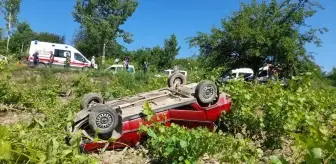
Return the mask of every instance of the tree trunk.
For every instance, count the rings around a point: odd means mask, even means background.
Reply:
[[[21,48],[21,55],[23,53],[24,43],[22,43]]]
[[[8,19],[8,23],[7,23],[8,25],[7,29],[8,27],[7,31],[8,30],[7,42],[6,51],[8,54],[9,50],[9,46],[11,34],[11,29],[12,27],[11,26],[12,16],[10,12],[9,11]]]
[[[106,48],[106,43],[104,43],[103,46],[102,60],[102,65],[104,65],[105,58]]]

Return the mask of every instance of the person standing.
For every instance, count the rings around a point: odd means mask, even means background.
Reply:
[[[124,60],[124,65],[126,69],[127,71],[128,69],[129,61],[127,57],[125,57]]]
[[[94,68],[95,62],[95,56],[92,56],[91,63],[91,68]]]
[[[148,68],[148,64],[147,61],[144,61],[143,68],[144,73],[146,74]]]
[[[37,51],[33,54],[33,62],[35,67],[38,65],[39,61],[39,55]]]
[[[65,64],[65,68],[69,68],[70,66],[70,53],[68,52],[66,52],[66,59]]]
[[[50,56],[49,67],[51,67],[53,63],[54,59],[54,56],[53,51],[50,51]]]

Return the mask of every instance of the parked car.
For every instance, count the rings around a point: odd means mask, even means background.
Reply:
[[[215,127],[215,123],[219,118],[222,112],[230,112],[231,106],[231,100],[230,95],[219,91],[218,87],[214,82],[206,80],[196,83],[186,84],[186,77],[182,74],[177,72],[168,77],[168,87],[148,92],[138,94],[133,96],[110,101],[104,101],[100,95],[95,93],[86,94],[83,98],[81,104],[81,110],[76,116],[71,127],[66,128],[70,134],[80,130],[84,136],[81,142],[81,147],[84,152],[94,152],[104,147],[106,142],[108,143],[107,149],[115,149],[122,148],[126,146],[135,146],[142,141],[146,135],[140,135],[138,132],[140,125],[146,122],[142,107],[145,101],[149,102],[152,109],[155,112],[159,122],[164,122],[167,127],[173,123],[190,128],[202,126],[212,129]],[[96,135],[105,142],[95,141],[93,136]],[[69,145],[70,135],[65,138]],[[116,142],[109,140],[111,142],[105,141],[111,138]],[[164,121],[164,115],[166,118]]]
[[[114,74],[119,72],[121,71],[125,71],[125,69],[126,69],[124,65],[120,64],[114,64],[105,69],[106,72],[113,72]],[[133,74],[135,73],[135,69],[133,65],[129,65],[129,67],[127,71],[128,72]]]
[[[175,72],[174,71],[173,69],[168,69],[166,70],[165,70],[161,73],[160,74],[156,74],[155,77],[159,77],[168,76],[168,77]],[[181,72],[186,78],[187,76],[187,71],[179,70],[180,74]]]
[[[220,81],[224,83],[229,82],[227,81],[239,80],[242,76],[242,79],[247,79],[253,77],[254,73],[252,69],[248,68],[239,68],[237,69],[231,70],[224,73],[221,78]]]
[[[0,55],[0,61],[7,61],[8,60],[7,57]]]
[[[60,44],[47,42],[37,41],[31,41],[29,52],[28,64],[31,66],[33,62],[33,54],[38,51],[39,57],[39,67],[45,67],[49,65],[50,59],[50,51],[54,53],[53,67],[64,67],[65,65],[66,57],[68,53],[70,56],[70,68],[77,69],[83,69],[90,68],[91,66],[91,61],[89,60],[76,49],[73,47],[69,45],[65,44]],[[98,70],[98,65],[94,63],[94,68]]]

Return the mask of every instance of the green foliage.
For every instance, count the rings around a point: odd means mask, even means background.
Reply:
[[[156,71],[161,71],[167,69],[171,69],[174,65],[175,57],[178,55],[180,48],[175,34],[173,34],[167,39],[165,39],[163,47],[157,46],[156,46],[152,48],[142,48],[129,53],[131,54],[130,55],[137,68],[143,68],[143,64],[146,60],[147,62],[149,67],[149,71],[153,72]]]
[[[328,73],[327,77],[331,82],[333,86],[336,86],[336,67],[333,67],[333,68],[329,74]]]
[[[34,35],[34,33],[31,28],[29,24],[27,22],[23,22],[18,24],[17,29],[13,35],[12,38],[12,43],[9,48],[10,48],[11,52],[16,53],[21,53],[28,48],[30,43],[33,39]]]
[[[42,41],[46,42],[57,43],[64,44],[65,42],[65,36],[61,36],[53,33],[45,32],[41,32],[39,33],[35,33],[34,40]]]
[[[15,26],[16,28],[16,25],[18,21],[18,16],[20,9],[21,0],[1,0],[0,3],[0,10],[3,14],[6,21],[7,39],[7,43],[6,52],[10,51],[9,50],[10,37],[12,36],[12,31]]]
[[[222,20],[222,28],[212,28],[211,34],[199,33],[196,37],[190,38],[189,42],[191,46],[198,46],[200,49],[201,57],[209,67],[215,67],[224,65],[224,62],[229,68],[246,67],[252,68],[256,72],[269,60],[276,64],[281,64],[284,69],[290,72],[297,67],[300,59],[307,56],[306,51],[304,47],[306,43],[314,43],[319,46],[321,42],[316,34],[318,32],[323,33],[327,29],[314,29],[305,24],[305,20],[311,17],[321,8],[319,4],[308,1],[301,1],[283,0],[279,2],[275,0],[268,2],[264,1],[260,2],[254,0],[249,4],[242,4],[240,10],[226,19]],[[308,31],[300,32],[303,28],[308,29]]]
[[[228,136],[211,132],[207,129],[203,128],[199,128],[188,130],[184,127],[173,124],[168,128],[159,122],[151,122],[149,125],[141,126],[140,134],[144,132],[150,137],[146,144],[150,151],[150,154],[161,163],[184,163],[188,164],[197,162],[199,158],[206,154],[211,155],[211,157],[215,157],[223,162],[237,163],[248,162],[255,163],[259,161],[259,152],[257,149],[249,140],[240,138],[235,138],[232,136]],[[144,112],[147,116],[146,120],[150,121],[155,118],[155,114],[150,108],[148,103],[145,103],[144,108]]]
[[[227,85],[223,89],[231,95],[233,102],[232,113],[222,116],[221,128],[226,130],[227,132],[235,134],[240,133],[245,137],[250,138],[259,143],[264,150],[269,150],[281,149],[285,152],[288,147],[293,146],[290,155],[277,155],[292,163],[299,163],[303,161],[317,163],[321,160],[325,162],[336,159],[334,152],[336,146],[336,142],[334,138],[336,127],[335,121],[332,117],[336,114],[335,101],[336,91],[327,87],[314,87],[311,76],[306,75],[301,77],[294,77],[284,89],[280,84],[255,85],[250,83],[238,82],[231,85]],[[322,151],[324,156],[317,155]],[[314,157],[317,161],[311,159]]]
[[[310,163],[330,163],[336,159],[335,153],[336,115],[335,100],[336,90],[320,82],[316,85],[313,76],[309,74],[292,78],[288,86],[282,87],[278,83],[262,85],[237,81],[220,87],[221,89],[231,95],[233,103],[232,112],[223,115],[219,121],[219,128],[227,133],[220,132],[216,133],[203,128],[189,129],[173,124],[169,128],[157,122],[141,126],[141,132],[146,133],[149,137],[145,144],[149,151],[150,157],[162,163],[194,163],[207,156],[222,162],[239,163],[276,163],[280,162],[299,163],[303,162]],[[75,113],[79,111],[79,101],[83,94],[90,92],[97,92],[103,95],[105,99],[112,99],[165,87],[167,78],[154,78],[152,73],[145,75],[141,73],[131,74],[124,72],[114,74],[92,70],[86,72],[55,69],[33,69],[29,70],[25,67],[18,67],[12,64],[0,63],[0,104],[12,104],[29,108],[33,115],[32,121],[19,123],[12,125],[0,126],[0,163],[26,163],[29,159],[31,163],[93,163],[95,158],[80,153],[79,148],[80,134],[74,134],[71,141],[71,146],[65,145],[63,127],[70,125]],[[205,71],[201,68],[195,68],[191,68],[188,74],[188,81],[197,82],[202,79],[216,80],[219,74],[224,68]],[[73,96],[65,102],[58,97],[58,92],[69,89],[73,90]],[[144,109],[147,121],[151,120],[155,115],[146,102]],[[43,113],[43,117],[39,116],[36,111]]]
[[[120,26],[132,15],[136,8],[138,4],[136,1],[130,0],[126,0],[122,1],[118,0],[103,0],[95,1],[81,0],[77,0],[73,14],[75,21],[81,24],[80,37],[91,39],[92,45],[100,52],[93,52],[96,54],[89,54],[94,55],[98,54],[103,56],[103,62],[105,57],[106,47],[111,42],[116,44],[116,38],[121,37],[126,43],[130,43],[134,40],[131,39],[131,34],[121,29]]]

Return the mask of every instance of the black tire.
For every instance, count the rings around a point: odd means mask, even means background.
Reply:
[[[197,100],[198,103],[203,107],[210,106],[208,105],[213,104],[217,103],[219,95],[219,89],[217,85],[213,82],[208,80],[202,80],[201,82],[197,84],[195,91],[195,96]]]
[[[100,95],[96,93],[89,93],[84,95],[82,100],[80,104],[80,108],[83,109],[85,109],[91,107],[92,105],[99,104],[103,104],[104,102],[104,101],[101,95]]]
[[[82,67],[82,71],[88,71],[89,69],[89,67]]]
[[[180,86],[186,85],[187,81],[186,78],[187,77],[183,75],[183,74],[179,72],[176,72],[172,74],[168,77],[168,87],[172,87],[175,86],[175,83]]]
[[[92,109],[91,113],[89,115],[89,126],[100,136],[104,136],[102,139],[110,138],[107,136],[113,133],[112,132],[117,126],[119,122],[120,124],[120,118],[118,115],[118,113],[109,106],[105,104],[99,104],[99,105],[91,107],[90,109]]]
[[[44,63],[38,63],[37,67],[40,68],[46,68],[48,66]]]

